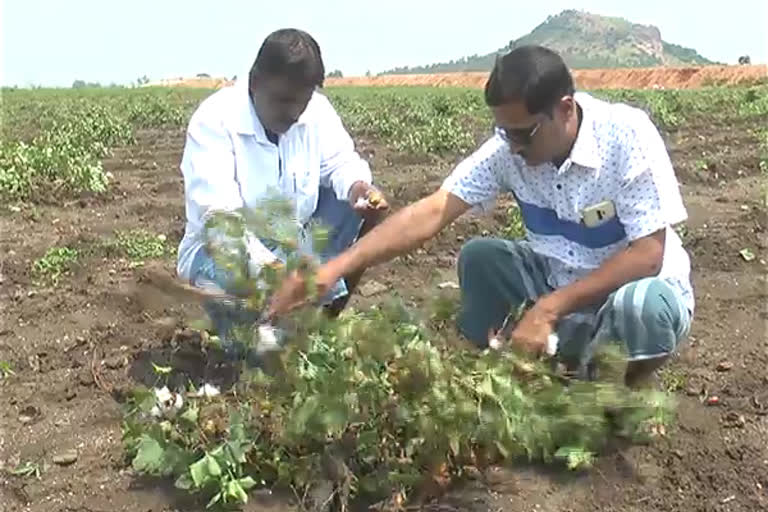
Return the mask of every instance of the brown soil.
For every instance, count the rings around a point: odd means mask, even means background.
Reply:
[[[768,65],[751,65],[749,66],[715,66],[676,68],[666,67],[615,69],[583,69],[572,70],[577,87],[583,90],[596,89],[675,89],[696,88],[708,85],[720,85],[750,83],[768,78]],[[483,88],[488,78],[488,72],[394,75],[367,77],[330,78],[324,83],[328,86],[431,86]]]
[[[3,207],[0,222],[0,361],[10,361],[17,375],[0,380],[0,510],[40,512],[202,510],[201,505],[184,501],[167,485],[135,478],[121,456],[120,405],[107,390],[120,391],[142,379],[141,365],[168,352],[171,341],[178,341],[185,326],[202,312],[195,306],[180,306],[162,296],[136,292],[138,271],[122,260],[98,249],[97,242],[119,229],[142,227],[165,236],[176,245],[183,231],[183,186],[178,167],[184,131],[141,133],[137,146],[119,150],[106,164],[116,179],[108,199],[83,198],[63,206],[39,206],[14,213]],[[693,141],[716,138],[713,127],[689,124],[670,142],[691,217],[685,239],[691,251],[698,307],[691,337],[664,375],[663,382],[677,381],[678,418],[674,427],[658,442],[602,457],[594,470],[578,474],[532,466],[493,470],[485,480],[463,483],[442,500],[458,510],[583,512],[604,511],[768,511],[768,341],[766,337],[766,216],[761,197],[761,180],[750,165],[744,168],[741,155],[753,151],[744,140],[726,139],[717,179],[690,169],[699,154]],[[498,230],[502,212],[492,217],[462,219],[421,250],[365,274],[417,306],[436,294],[438,282],[455,281],[455,260],[463,239]],[[380,185],[398,208],[435,189],[453,162],[403,163],[403,157],[361,140],[360,151],[370,159]],[[37,287],[31,281],[29,266],[51,246],[78,246],[86,255],[78,267],[55,287]],[[248,510],[294,510],[285,497],[262,493]],[[40,479],[15,477],[6,473],[21,461],[39,461],[44,468]],[[69,449],[77,450],[77,461],[67,467],[53,464],[53,457]],[[738,254],[744,246],[753,249],[758,259],[747,263]],[[701,402],[707,395],[718,395],[721,406],[709,407]],[[382,299],[378,296],[353,299],[357,307]],[[721,361],[733,363],[731,371],[716,371]],[[172,270],[172,258],[156,263]]]
[[[748,84],[768,79],[768,65],[742,65],[738,66],[666,67],[612,69],[577,69],[572,72],[578,88],[583,90],[598,89],[678,89],[697,88],[710,85],[725,85]],[[329,87],[340,86],[414,86],[483,88],[488,78],[488,72],[456,72],[450,73],[387,75],[368,77],[327,78],[324,84]],[[223,78],[179,78],[157,81],[146,85],[151,86],[207,88],[219,88],[232,85],[233,81]]]

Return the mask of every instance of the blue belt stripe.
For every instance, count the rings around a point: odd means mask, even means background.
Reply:
[[[517,200],[526,227],[530,232],[540,235],[559,235],[571,241],[591,249],[603,248],[621,241],[626,238],[626,233],[623,225],[616,216],[597,227],[590,228],[581,223],[560,219],[554,210]]]

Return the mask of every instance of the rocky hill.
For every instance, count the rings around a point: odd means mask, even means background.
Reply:
[[[474,71],[487,71],[492,68],[496,55],[521,45],[536,44],[548,47],[558,52],[572,69],[623,68],[666,66],[701,66],[715,63],[698,54],[695,50],[664,41],[657,27],[632,23],[622,18],[602,16],[576,10],[566,10],[555,16],[551,16],[526,35],[512,41],[498,50],[485,55],[474,55],[447,62],[422,66],[396,68],[382,74],[435,73]]]

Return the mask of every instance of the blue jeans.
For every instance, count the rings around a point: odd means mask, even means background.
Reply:
[[[323,250],[317,255],[321,262],[328,261],[352,245],[358,236],[362,223],[362,218],[354,211],[349,202],[338,200],[332,188],[320,187],[318,203],[312,219],[321,223],[329,230],[329,239]],[[262,312],[247,308],[240,300],[207,300],[203,306],[220,338],[223,347],[231,353],[235,349],[233,328],[237,326],[248,327],[259,321]],[[233,289],[227,272],[217,266],[214,260],[202,247],[195,256],[191,267],[190,280],[192,286],[205,287],[215,286],[232,295],[238,295],[237,290]],[[322,301],[328,303],[349,293],[342,278]]]

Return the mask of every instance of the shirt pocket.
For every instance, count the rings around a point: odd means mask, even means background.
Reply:
[[[258,142],[253,135],[239,136],[238,143],[235,148],[235,178],[238,184],[241,196],[245,204],[250,207],[256,206],[258,202],[266,196],[269,191],[277,191],[279,186],[278,179],[278,155],[277,148],[271,148]]]
[[[286,177],[289,181],[290,190],[296,202],[297,216],[300,223],[304,224],[309,220],[316,209],[319,185],[319,160],[315,158],[307,141],[302,138],[294,138],[286,142],[284,150],[286,155],[285,170],[287,174]]]

